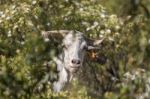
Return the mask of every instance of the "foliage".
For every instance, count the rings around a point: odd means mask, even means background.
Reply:
[[[49,98],[60,99],[89,99],[94,98],[99,99],[100,97],[106,99],[128,99],[137,98],[144,99],[149,97],[150,91],[149,89],[150,85],[149,79],[150,53],[150,38],[149,31],[150,21],[143,9],[136,9],[136,13],[127,13],[129,9],[124,8],[124,4],[129,4],[129,0],[125,1],[115,0],[115,2],[108,0],[107,5],[105,1],[101,2],[97,0],[79,0],[75,1],[69,0],[4,0],[0,2],[0,98],[25,99],[45,99]],[[67,90],[60,93],[53,93],[51,89],[53,80],[57,79],[57,74],[55,71],[55,64],[48,66],[44,64],[51,60],[53,56],[57,55],[60,51],[59,45],[61,41],[51,38],[49,42],[45,42],[41,35],[41,30],[55,30],[57,29],[62,29],[77,30],[83,32],[88,37],[92,39],[104,39],[101,49],[96,53],[97,59],[86,60],[86,68],[81,71],[77,80],[72,81],[72,84],[68,86]],[[147,1],[141,2],[148,7]],[[120,14],[119,11],[125,12]],[[110,13],[106,13],[108,9]],[[117,13],[115,14],[109,14],[111,13]],[[102,4],[106,7],[105,9]]]

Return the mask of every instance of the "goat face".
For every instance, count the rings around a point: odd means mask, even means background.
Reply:
[[[87,46],[86,42],[83,36],[83,33],[77,31],[77,33],[75,33],[71,32],[66,35],[63,40],[64,49],[63,47],[64,55],[64,65],[67,70],[72,73],[76,72],[82,65],[83,63],[84,58],[85,50]]]
[[[53,37],[58,37],[62,36],[63,38],[63,44],[62,42],[63,48],[63,52],[61,53],[64,53],[63,58],[63,62],[62,62],[65,68],[66,69],[70,72],[72,73],[75,72],[82,66],[85,52],[85,50],[89,50],[98,49],[95,47],[93,47],[100,44],[103,40],[104,39],[100,40],[92,40],[87,38],[83,35],[84,34],[78,31],[68,30],[55,30],[53,31],[43,31],[42,34],[43,36],[46,40],[47,42],[48,35],[55,36]],[[90,46],[91,45],[93,46]]]
[[[63,87],[64,87],[67,82],[71,80],[72,76],[73,73],[77,72],[80,67],[82,66],[84,58],[85,51],[94,50],[98,48],[98,49],[100,48],[95,46],[98,45],[104,40],[92,40],[85,37],[82,33],[78,31],[62,30],[54,30],[52,31],[42,31],[42,34],[45,40],[45,41],[49,41],[48,36],[51,35],[49,36],[60,37],[64,37],[62,38],[63,40],[62,44],[63,46],[63,52],[61,53],[59,57],[54,59],[57,65],[57,67],[59,71],[59,77],[58,81],[54,82],[54,86],[53,88],[55,92],[60,92]],[[67,72],[68,71],[70,72]]]

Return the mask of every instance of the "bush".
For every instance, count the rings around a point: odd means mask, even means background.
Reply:
[[[149,94],[149,63],[150,59],[149,58],[150,47],[149,46],[149,27],[150,25],[149,20],[142,12],[137,14],[132,19],[132,15],[120,17],[116,14],[111,14],[107,13],[106,9],[101,5],[99,1],[95,0],[90,0],[88,1],[84,0],[80,1],[62,0],[10,0],[7,1],[0,1],[0,73],[0,98],[6,98],[41,99],[53,98],[56,99],[84,99],[97,98],[116,99],[120,98],[127,99],[140,97],[141,99],[150,97]],[[44,42],[44,41],[41,35],[41,30],[56,30],[61,29],[77,30],[82,32],[88,37],[92,39],[104,39],[101,50],[99,50],[96,54],[98,58],[95,60],[86,59],[86,69],[84,69],[80,72],[80,76],[78,80],[74,80],[70,86],[67,90],[60,93],[53,93],[51,89],[52,85],[52,81],[57,78],[57,74],[55,71],[55,64],[49,67],[44,64],[52,59],[56,55],[60,52],[59,48],[58,48],[61,41],[57,40],[51,38],[49,42]],[[108,5],[114,5],[109,0]],[[119,5],[117,2],[115,6]],[[113,6],[112,9],[113,12]]]

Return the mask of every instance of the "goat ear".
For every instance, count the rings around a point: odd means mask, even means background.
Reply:
[[[99,50],[100,48],[101,47],[97,47],[88,45],[86,49],[87,49],[87,51],[95,50]]]
[[[89,51],[92,50],[97,50],[101,49],[101,44],[104,40],[105,39],[96,40],[88,39],[87,43],[88,42],[87,50]]]
[[[87,41],[88,45],[97,46],[101,44],[104,40],[104,38],[95,40],[93,39],[92,39],[85,37],[86,41]]]
[[[94,46],[100,45],[104,40],[104,37],[103,39],[95,40],[93,43]]]

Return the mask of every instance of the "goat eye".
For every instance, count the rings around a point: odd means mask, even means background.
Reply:
[[[66,48],[66,46],[64,44],[60,47],[65,48]]]
[[[64,49],[68,49],[70,45],[64,45],[62,46]]]
[[[87,46],[85,46],[87,45],[83,46],[83,50],[87,50]]]
[[[67,46],[65,45],[61,46],[65,49],[67,49]]]

